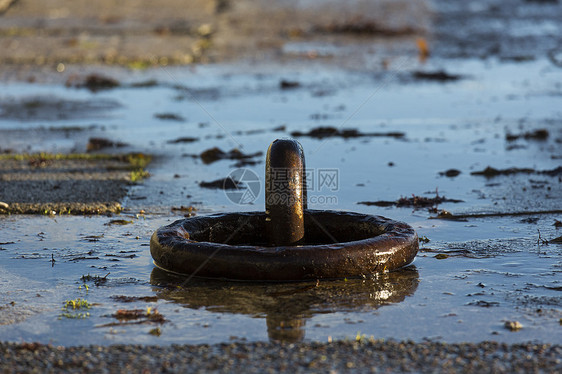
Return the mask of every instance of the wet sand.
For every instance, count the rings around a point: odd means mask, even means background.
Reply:
[[[286,44],[292,42],[323,41],[343,45],[377,38],[383,48],[388,38],[405,41],[409,49],[415,48],[415,38],[427,34],[431,15],[427,1],[416,2],[380,0],[375,2],[356,0],[343,6],[336,1],[323,2],[321,6],[310,1],[302,2],[288,1],[275,4],[265,1],[193,0],[187,3],[178,0],[144,1],[124,1],[117,5],[110,1],[99,1],[94,8],[86,1],[67,2],[59,0],[52,0],[45,2],[15,2],[3,13],[0,28],[0,72],[6,79],[25,79],[42,81],[50,78],[45,74],[58,72],[58,78],[90,70],[123,67],[140,71],[152,67],[243,60],[250,64],[315,59],[337,60],[338,64],[362,65],[364,61],[358,61],[350,55],[324,57],[313,52],[302,54],[283,50]],[[352,53],[359,56],[363,53],[359,49]],[[393,17],[386,17],[385,13],[392,13]]]

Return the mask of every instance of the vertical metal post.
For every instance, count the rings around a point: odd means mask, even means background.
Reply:
[[[299,142],[291,139],[277,139],[268,147],[266,162],[266,186],[265,190],[266,206],[266,232],[269,244],[273,246],[296,245],[304,240],[304,209],[306,209],[306,182],[304,152]]]

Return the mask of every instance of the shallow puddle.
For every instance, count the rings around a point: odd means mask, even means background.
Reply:
[[[437,339],[450,342],[492,340],[511,342],[535,340],[560,343],[562,246],[546,242],[562,235],[562,231],[553,224],[562,216],[560,172],[544,173],[560,167],[562,134],[561,71],[546,60],[515,63],[464,60],[447,63],[447,72],[464,78],[449,82],[416,79],[417,62],[396,63],[385,73],[348,72],[323,68],[313,73],[290,66],[258,73],[234,73],[227,67],[211,66],[192,71],[176,68],[152,72],[158,84],[148,87],[126,86],[96,93],[53,85],[3,84],[0,92],[10,92],[10,102],[24,102],[25,97],[50,95],[60,101],[75,100],[118,103],[105,116],[63,119],[39,115],[32,122],[0,114],[1,147],[25,152],[21,135],[10,137],[18,131],[72,125],[65,149],[85,147],[88,137],[101,135],[155,156],[149,168],[152,177],[130,189],[120,217],[0,216],[0,332],[2,340],[50,342],[63,345],[127,343],[210,343],[234,340],[318,341],[362,335],[398,339]],[[424,240],[413,267],[369,278],[282,284],[264,284],[183,278],[165,273],[152,265],[148,244],[154,229],[187,215],[264,209],[263,186],[244,205],[222,190],[201,188],[200,183],[224,178],[240,167],[229,156],[208,164],[199,155],[216,146],[226,154],[235,148],[247,154],[265,152],[272,139],[328,126],[369,134],[399,132],[405,136],[321,137],[300,136],[309,170],[309,207],[378,214],[410,223]],[[393,201],[414,196],[432,198],[438,195],[463,202],[446,202],[434,207],[386,207],[358,204],[363,201]],[[530,168],[532,172],[490,177],[470,174],[490,166],[497,169]],[[264,181],[263,156],[255,156],[244,166]],[[66,300],[87,299],[90,309],[63,309]],[[443,209],[465,217],[461,220],[430,219]],[[37,143],[32,150],[60,151],[56,142]],[[543,139],[525,138],[524,134],[542,128],[549,134]],[[514,332],[504,327],[505,321],[519,321],[524,327]],[[431,72],[442,69],[438,60],[423,68]],[[289,88],[281,82],[299,82]]]

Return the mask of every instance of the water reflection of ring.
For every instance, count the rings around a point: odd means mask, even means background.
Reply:
[[[265,232],[266,213],[262,212],[230,213],[184,219],[158,229],[152,236],[150,246],[152,258],[157,266],[172,272],[205,277],[251,280],[279,281],[354,277],[398,269],[412,263],[418,249],[418,238],[413,228],[406,224],[383,217],[349,212],[306,210],[304,220],[306,236],[303,245],[293,246],[268,247]]]
[[[192,279],[185,286],[185,277],[172,274],[155,267],[150,275],[150,283],[154,286],[157,297],[195,310],[205,309],[214,313],[244,315],[254,318],[265,318],[269,337],[273,341],[295,342],[304,340],[307,321],[320,314],[345,313],[371,313],[381,307],[403,302],[408,296],[413,296],[419,284],[419,274],[414,265],[394,272],[380,274],[366,279],[331,280],[324,282],[236,282],[206,279]]]

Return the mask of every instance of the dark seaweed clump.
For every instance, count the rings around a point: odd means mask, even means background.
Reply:
[[[463,202],[463,200],[451,199],[447,198],[444,196],[439,196],[437,193],[435,197],[425,197],[419,196],[412,194],[412,197],[402,197],[395,201],[366,201],[358,202],[357,204],[372,206],[387,207],[391,206],[402,207],[410,207],[419,208],[430,207],[434,207],[442,203],[458,203]]]
[[[381,132],[363,133],[356,129],[341,129],[329,126],[320,127],[314,128],[307,132],[295,131],[291,133],[292,136],[297,137],[301,137],[305,136],[320,139],[332,137],[350,138],[369,137],[386,137],[401,138],[405,137],[405,133],[401,132]]]

